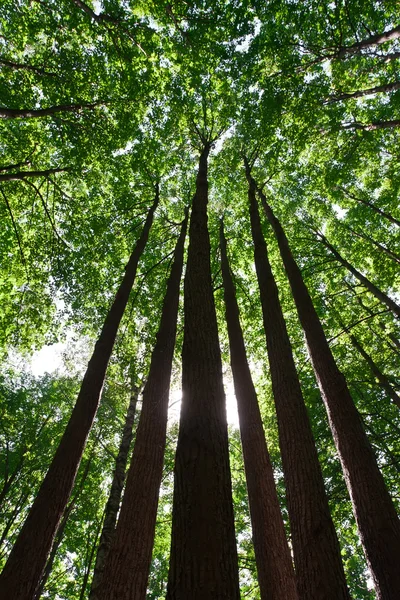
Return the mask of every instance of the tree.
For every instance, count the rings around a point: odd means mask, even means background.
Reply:
[[[34,590],[47,563],[42,597],[87,600],[104,512],[129,399],[131,365],[141,381],[147,378],[176,238],[176,223],[194,195],[185,283],[184,318],[179,308],[171,404],[178,398],[182,353],[184,393],[180,434],[176,422],[167,424],[166,462],[161,482],[148,596],[159,599],[176,594],[238,597],[239,593],[258,600],[263,586],[256,567],[257,532],[252,533],[238,429],[227,430],[221,374],[229,385],[229,352],[219,255],[219,220],[223,216],[229,236],[229,255],[247,359],[259,403],[286,534],[296,530],[293,489],[286,482],[314,466],[313,491],[318,490],[331,559],[317,569],[323,576],[324,592],[308,573],[323,555],[316,552],[305,569],[296,567],[301,590],[313,582],[309,597],[398,598],[396,560],[400,415],[395,400],[399,394],[400,328],[398,306],[400,240],[399,223],[399,32],[396,2],[260,2],[140,2],[22,1],[0,6],[0,128],[2,136],[0,167],[0,315],[1,503],[0,560],[3,565],[15,555],[42,495],[39,488],[56,454],[63,469],[46,501],[59,499],[47,533],[35,518],[35,552],[30,552],[21,583]],[[156,181],[161,198],[120,322],[112,353],[103,363],[93,401],[85,404],[89,418],[71,452],[57,451],[82,380],[90,350],[100,335],[116,291],[154,199]],[[277,318],[264,328],[255,266],[242,153],[249,153],[252,175],[275,217],[261,225],[272,273],[278,289]],[[280,413],[278,430],[274,402],[280,394],[284,409],[286,381],[271,371],[265,351],[265,336],[278,332],[288,357],[275,363],[285,377],[288,364],[302,417],[289,426],[289,417]],[[58,341],[68,355],[62,370],[38,379],[28,374],[31,353]],[[297,431],[303,424],[309,451],[292,452],[296,467],[286,460],[281,428]],[[176,490],[172,499],[172,464],[177,435]],[[295,565],[304,558],[292,533]],[[203,370],[195,379],[201,348],[205,355]],[[194,535],[185,537],[179,524],[190,524]],[[297,515],[307,508],[305,495],[300,495]],[[191,592],[203,577],[209,587]],[[191,564],[183,543],[193,548]],[[169,575],[171,518],[173,538]],[[97,411],[100,388],[104,382],[102,400]],[[215,388],[215,401],[205,392]]]

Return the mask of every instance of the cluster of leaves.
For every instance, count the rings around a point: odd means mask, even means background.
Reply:
[[[398,301],[400,248],[399,176],[400,58],[396,3],[347,2],[235,1],[154,2],[20,0],[2,3],[0,47],[0,217],[3,225],[0,235],[0,353],[4,358],[18,352],[24,354],[72,334],[93,343],[122,276],[122,272],[153,198],[155,182],[160,182],[161,201],[118,338],[96,424],[91,435],[75,488],[76,496],[44,593],[48,596],[82,600],[87,594],[95,547],[132,380],[145,378],[179,223],[194,191],[198,148],[204,139],[216,141],[210,161],[210,219],[213,275],[224,362],[229,363],[218,253],[218,220],[224,218],[248,354],[257,386],[285,520],[288,525],[273,403],[252,250],[242,155],[254,159],[253,172],[285,229],[338,362],[347,379],[391,493],[398,503],[399,415],[393,399],[399,392],[400,327],[397,319],[332,252],[332,246],[356,270],[393,299]],[[1,508],[5,527],[1,534],[1,557],[4,561],[47,467],[70,412],[80,378],[55,375],[36,380],[21,372],[10,372],[5,361],[0,387],[2,419]],[[314,432],[351,591],[356,598],[373,599],[349,501],[274,236],[265,221],[264,231]],[[231,432],[232,473],[243,596],[259,597],[238,432]],[[168,444],[148,598],[163,598],[166,589],[172,497],[172,467],[176,431],[172,427]],[[182,330],[179,326],[175,366],[178,380]],[[383,386],[376,369],[384,374],[389,386]]]

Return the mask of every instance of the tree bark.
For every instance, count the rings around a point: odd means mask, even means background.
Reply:
[[[183,263],[188,216],[186,214],[177,244],[163,305],[161,320],[151,361],[148,379],[143,394],[142,408],[120,514],[97,594],[92,596],[99,600],[145,600],[154,539],[159,492],[162,476],[167,426],[169,393],[172,365],[176,335],[180,285]]]
[[[35,596],[35,600],[40,600],[48,579],[52,570],[55,558],[63,538],[65,529],[69,518],[80,495],[89,472],[93,454],[87,461],[78,487],[65,511],[60,523],[46,566]]]
[[[390,214],[383,211],[372,203],[362,198],[356,196],[349,192],[343,187],[338,188],[347,196],[356,201],[361,203],[375,211],[377,213],[396,225],[400,227],[400,221],[396,219]]]
[[[0,577],[0,600],[9,600],[13,598],[20,600],[31,600],[38,586],[59,524],[67,504],[75,480],[76,474],[97,409],[107,367],[112,351],[120,321],[122,317],[135,279],[138,262],[146,244],[155,211],[159,201],[159,188],[157,183],[154,202],[150,209],[140,237],[137,242],[126,267],[124,276],[111,307],[107,315],[85,374],[77,400],[69,421],[48,471]]]
[[[38,75],[43,76],[47,76],[56,77],[56,73],[53,73],[39,67],[32,65],[24,63],[17,63],[13,61],[8,60],[4,58],[0,58],[0,64],[8,68],[15,70],[27,70],[33,72]]]
[[[130,447],[132,441],[137,402],[140,391],[140,387],[132,383],[132,387],[128,409],[126,415],[124,426],[116,460],[115,468],[112,481],[109,495],[105,510],[105,514],[95,561],[93,576],[89,596],[89,600],[96,600],[109,550],[115,530],[126,474],[126,469]]]
[[[220,233],[221,262],[223,281],[226,318],[230,348],[231,364],[238,407],[240,428],[252,526],[255,555],[261,595],[261,600],[297,600],[298,598],[291,556],[286,538],[283,521],[275,486],[274,475],[268,451],[257,397],[250,373],[240,321],[235,289],[228,261],[223,225],[221,220]]]
[[[398,567],[398,558],[400,554],[400,523],[362,424],[360,417],[348,389],[346,381],[336,364],[318,316],[298,266],[292,255],[284,230],[268,204],[265,195],[259,190],[265,212],[276,236],[297,309],[300,321],[305,334],[308,350],[316,377],[327,412],[329,421],[351,499],[361,539],[374,582],[378,600],[394,600],[400,598],[400,571]]]
[[[50,169],[36,171],[23,171],[16,173],[0,174],[0,181],[9,181],[22,180],[26,178],[33,177],[46,177],[52,174],[61,172],[65,172],[69,170],[68,168],[54,168]]]
[[[310,423],[302,394],[276,286],[268,258],[266,243],[263,236],[256,198],[256,186],[246,159],[245,162],[246,174],[249,186],[248,191],[255,263],[260,292],[273,392],[277,414],[278,428],[291,530],[298,591],[301,600],[337,600],[350,598],[341,561],[340,548],[330,513],[320,466]]]
[[[400,319],[400,307],[374,284],[356,269],[345,259],[341,255],[336,249],[322,234],[318,234],[319,239],[324,246],[332,253],[336,260],[350,271],[376,298],[385,304],[392,312],[396,316]]]
[[[364,97],[363,96],[394,91],[400,89],[400,82],[392,82],[392,83],[376,86],[372,88],[346,93],[340,93],[339,95],[335,96],[328,97],[325,101],[326,104],[354,98]]]
[[[372,358],[364,349],[358,340],[354,335],[349,335],[350,339],[353,345],[361,355],[367,363],[371,371],[387,394],[393,403],[400,408],[400,398],[392,386],[388,378],[379,368]]]
[[[344,129],[355,129],[368,131],[372,131],[382,129],[387,129],[396,128],[400,127],[400,120],[390,120],[386,121],[378,121],[367,124],[358,122],[354,122],[346,124],[341,127]]]
[[[344,47],[340,48],[337,54],[337,58],[342,58],[347,55],[356,53],[363,49],[373,46],[382,44],[389,41],[394,41],[400,37],[400,25],[394,28],[383,33],[379,34],[372,35],[365,39],[357,42],[349,46]]]
[[[222,376],[222,369],[210,265],[210,243],[207,222],[208,189],[207,160],[211,144],[206,142],[201,153],[190,226],[189,245],[184,290],[184,339],[182,353],[182,400],[180,426],[175,464],[175,477],[171,550],[167,600],[240,600],[237,556],[231,489],[225,398]]]

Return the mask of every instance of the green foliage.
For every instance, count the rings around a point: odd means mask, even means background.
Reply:
[[[257,284],[254,269],[242,154],[254,162],[253,173],[283,225],[341,369],[345,375],[392,496],[399,503],[399,413],[347,336],[352,333],[399,392],[400,323],[320,244],[318,230],[358,270],[397,302],[400,279],[399,144],[400,90],[363,92],[398,82],[399,40],[373,44],[367,41],[396,25],[397,3],[293,1],[247,2],[217,0],[167,3],[108,0],[84,4],[75,0],[4,1],[0,8],[0,220],[0,353],[4,361],[0,385],[1,430],[0,492],[2,517],[1,560],[5,560],[67,421],[79,384],[79,375],[48,375],[36,380],[22,369],[10,369],[14,356],[29,356],[33,350],[57,341],[84,338],[88,354],[111,303],[153,197],[155,183],[160,182],[161,201],[116,344],[99,413],[77,479],[78,498],[70,514],[43,597],[83,600],[87,596],[95,547],[131,384],[146,377],[179,223],[193,193],[199,149],[204,139],[211,140],[209,221],[215,294],[224,363],[229,362],[218,254],[218,223],[223,215],[249,360],[256,384],[285,521],[289,535],[284,486]],[[273,233],[265,220],[263,226],[306,402],[308,406],[349,583],[354,598],[370,600],[375,596],[367,585],[366,567],[346,490]],[[238,431],[230,432],[234,500],[243,597],[259,598]],[[176,428],[173,424],[168,443],[148,598],[163,598],[166,592]],[[180,314],[174,378],[178,381],[183,318]],[[89,460],[90,467],[79,492],[79,484]],[[69,355],[69,365],[80,360]]]

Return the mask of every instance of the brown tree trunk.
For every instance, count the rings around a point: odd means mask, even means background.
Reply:
[[[389,41],[394,41],[400,37],[400,26],[399,26],[380,34],[376,34],[355,43],[350,46],[343,47],[338,50],[337,55],[338,58],[343,58],[344,56],[353,54],[358,52],[363,49],[373,46],[382,44]]]
[[[89,594],[89,600],[96,600],[105,564],[115,529],[126,475],[126,469],[130,447],[133,435],[133,428],[135,417],[136,409],[140,388],[132,382],[132,387],[128,409],[126,415],[124,426],[116,460],[115,468],[112,481],[109,495],[105,510],[105,514],[99,544],[97,551],[91,587]]]
[[[373,210],[377,213],[396,225],[400,227],[400,221],[396,219],[390,214],[385,212],[379,208],[369,201],[354,195],[339,185],[339,188],[345,195],[354,200],[363,204]]]
[[[228,261],[223,225],[221,220],[220,233],[221,263],[226,311],[226,318],[230,348],[231,364],[238,407],[239,419],[251,519],[256,562],[261,595],[261,600],[297,600],[298,598],[291,556],[286,538],[283,521],[275,486],[274,475],[268,451],[257,397],[249,369],[240,321],[235,289]]]
[[[355,129],[359,130],[372,131],[382,129],[387,129],[396,128],[400,127],[400,120],[390,120],[386,121],[378,121],[370,123],[361,123],[356,121],[346,124],[341,127],[344,129]]]
[[[361,355],[367,363],[371,371],[387,394],[393,403],[397,405],[400,409],[400,398],[392,386],[387,376],[382,372],[368,353],[364,349],[358,340],[354,335],[349,335],[350,339],[353,345]]]
[[[210,243],[207,222],[208,189],[207,160],[211,144],[206,142],[201,154],[191,218],[188,255],[184,291],[184,339],[182,353],[182,386],[183,392],[179,433],[175,464],[175,478],[171,550],[167,600],[239,600],[240,596],[230,474],[225,398],[222,376],[222,369],[210,265]]]
[[[351,397],[345,379],[336,364],[321,324],[298,266],[293,257],[285,234],[281,225],[268,204],[264,194],[259,190],[264,209],[275,233],[307,343],[309,353],[315,374],[328,415],[329,421],[351,499],[361,539],[374,580],[378,600],[395,600],[400,598],[400,572],[398,561],[400,554],[400,523],[366,435],[359,415]]]
[[[65,529],[69,518],[80,495],[89,472],[93,454],[87,461],[78,487],[65,511],[57,532],[46,566],[35,596],[35,600],[40,600],[48,579],[51,573],[56,555],[63,538]]]
[[[180,283],[183,265],[184,249],[188,216],[186,215],[176,247],[174,259],[163,305],[161,320],[153,353],[147,382],[143,394],[142,408],[120,514],[104,569],[103,577],[98,588],[96,600],[145,600],[154,538],[159,492],[162,476],[167,425],[169,393],[171,373],[176,334]]]
[[[400,306],[398,305],[367,278],[356,269],[345,259],[341,255],[337,250],[322,234],[318,234],[319,239],[324,246],[331,252],[338,262],[344,266],[350,272],[379,300],[385,304],[393,313],[395,315],[400,318]]]
[[[159,189],[157,184],[155,199],[146,219],[145,224],[126,267],[124,276],[104,323],[87,368],[75,406],[49,469],[0,577],[0,600],[9,600],[13,598],[20,600],[32,600],[39,583],[59,524],[67,504],[75,479],[81,458],[98,406],[107,366],[111,355],[119,324],[124,312],[136,274],[137,265],[147,241],[154,214],[159,201]]]
[[[368,95],[380,93],[390,92],[395,90],[400,89],[400,82],[394,82],[382,85],[367,89],[346,93],[342,93],[336,96],[328,97],[325,101],[327,104],[340,101],[349,99],[362,97]]]
[[[249,187],[248,192],[256,271],[258,278],[273,392],[277,414],[279,437],[287,495],[287,500],[292,536],[294,558],[299,596],[301,600],[350,600],[342,564],[339,544],[330,513],[320,466],[311,427],[302,394],[276,286],[269,262],[266,244],[263,236],[256,198],[256,186],[251,174],[249,164],[245,161],[246,171]]]
[[[62,172],[66,172],[70,169],[66,168],[54,168],[45,170],[37,171],[21,171],[17,173],[0,174],[0,181],[10,181],[21,180],[32,177],[46,177],[52,174]]]

